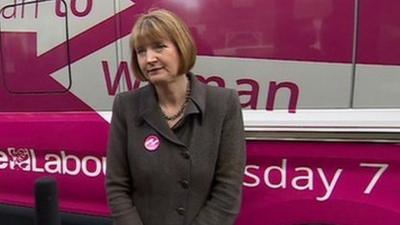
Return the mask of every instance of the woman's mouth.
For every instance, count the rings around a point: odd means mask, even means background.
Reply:
[[[147,70],[147,74],[150,75],[155,75],[163,68],[161,67],[157,68],[154,68]]]

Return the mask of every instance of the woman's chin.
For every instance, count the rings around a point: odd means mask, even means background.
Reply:
[[[147,73],[146,76],[148,80],[154,80],[159,79],[162,75],[162,73],[150,72],[152,73]]]
[[[175,78],[166,74],[159,73],[159,74],[148,75],[148,81],[153,84],[156,84],[169,83],[175,80]]]
[[[159,84],[164,83],[168,81],[165,76],[160,75],[156,74],[158,75],[149,76],[148,79],[148,81],[153,84]]]

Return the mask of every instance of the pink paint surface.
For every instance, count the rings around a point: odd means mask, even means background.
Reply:
[[[360,22],[358,52],[358,62],[361,63],[379,64],[400,65],[400,37],[399,33],[400,29],[400,16],[399,12],[400,6],[400,1],[385,1],[372,0],[368,1],[362,1],[360,5]]]
[[[105,157],[108,131],[109,124],[97,115],[99,114],[92,112],[83,112],[81,113],[32,113],[10,114],[1,114],[0,119],[0,151],[6,152],[8,156],[7,149],[11,147],[18,149],[33,149],[37,159],[36,164],[39,168],[42,167],[45,160],[45,155],[51,154],[60,156],[60,152],[64,151],[66,155],[74,155],[82,161],[82,157],[93,156],[97,158]],[[76,175],[72,175],[55,173],[44,173],[31,171],[25,171],[20,168],[10,169],[9,165],[6,169],[1,169],[0,175],[2,182],[0,182],[0,203],[5,203],[32,207],[34,200],[33,191],[34,185],[34,181],[41,176],[54,176],[58,182],[60,201],[60,207],[62,211],[96,215],[107,215],[108,211],[106,201],[104,187],[104,174],[93,177],[86,176],[82,171]],[[87,164],[88,171],[95,172],[95,164],[93,160],[89,160]],[[73,170],[76,164],[73,160],[66,160],[69,170]],[[5,164],[0,162],[0,167]],[[30,154],[29,159],[33,158]]]
[[[312,223],[318,223],[340,225],[396,225],[400,219],[400,196],[399,192],[400,182],[398,178],[400,174],[400,144],[346,143],[296,142],[251,141],[247,145],[247,152],[248,156],[247,165],[258,165],[260,170],[250,170],[260,178],[260,184],[255,187],[245,187],[243,205],[241,213],[237,224],[268,225],[294,225]],[[265,168],[272,166],[282,166],[282,159],[286,159],[287,165],[286,188],[273,189],[268,187],[263,180]],[[306,167],[311,168],[314,174],[313,185],[313,190],[297,190],[291,187],[291,181],[298,176],[305,176],[304,172],[294,170],[300,167]],[[343,170],[330,197],[324,201],[317,201],[316,198],[324,195],[324,188],[321,180],[318,175],[317,168],[322,168],[329,182],[339,167]],[[372,190],[370,194],[364,194],[363,192],[376,172],[377,168],[360,167],[360,163],[385,163],[389,165]],[[276,171],[271,173],[271,181],[278,184],[281,177]],[[245,182],[253,183],[254,179],[246,175]]]
[[[247,141],[247,166],[257,165],[260,169],[250,170],[251,175],[259,177],[260,183],[255,187],[244,187],[244,195],[242,209],[237,224],[267,225],[300,224],[316,222],[340,225],[395,225],[400,218],[399,195],[400,180],[398,179],[400,172],[400,145],[392,144],[350,143],[293,142]],[[55,149],[63,149],[69,154],[81,157],[87,155],[104,156],[104,150],[98,151],[105,143],[95,143],[94,139],[100,137],[104,141],[107,128],[99,122],[94,123],[93,118],[80,115],[71,115],[70,125],[60,129],[53,127],[51,132],[45,137],[39,135],[24,139],[27,143],[14,144],[15,147],[28,146],[31,140],[41,137],[42,141],[38,141],[38,145],[48,147],[29,146],[36,150],[38,161],[43,161],[44,153],[56,153]],[[62,211],[105,216],[109,215],[105,199],[104,176],[89,177],[81,174],[74,176],[57,174],[55,177],[58,181]],[[2,178],[13,182],[1,182],[0,187],[0,202],[29,206],[33,206],[33,184],[35,179],[43,175],[38,173],[6,169],[1,172]],[[286,188],[269,188],[264,181],[264,173],[266,168],[273,166],[282,167],[282,159],[287,161],[286,172]],[[295,177],[304,176],[304,172],[295,171],[295,168],[308,167],[313,171],[313,190],[298,190],[294,189],[291,182]],[[339,168],[343,170],[330,196],[321,202],[315,199],[324,195],[325,191],[323,184],[317,172],[317,168],[322,169],[328,181],[331,181],[335,172]],[[388,167],[369,194],[363,193],[377,170],[376,168],[360,167],[360,163],[386,163]],[[26,134],[26,130],[40,128],[34,124],[38,117],[30,120],[28,129],[25,122],[15,126],[20,137]],[[282,177],[275,171],[270,174],[271,183],[278,184]],[[73,142],[81,144],[81,150],[72,144],[69,133],[75,133],[79,134]],[[247,175],[243,182],[253,183],[255,178]],[[88,128],[84,129],[76,124],[85,121]],[[1,129],[1,136],[7,132]],[[71,169],[74,164],[69,164]],[[57,121],[56,117],[53,122]]]

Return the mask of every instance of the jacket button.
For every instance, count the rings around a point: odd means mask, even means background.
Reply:
[[[184,179],[180,181],[182,187],[185,189],[189,188],[189,181],[185,179]]]
[[[190,153],[188,151],[185,151],[181,152],[182,156],[186,159],[189,159],[190,157]]]
[[[176,210],[179,215],[184,215],[186,210],[184,209],[186,208],[180,207],[176,209]]]

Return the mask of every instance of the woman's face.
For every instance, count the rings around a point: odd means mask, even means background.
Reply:
[[[179,64],[179,55],[178,51],[176,47],[171,41],[167,40],[163,40],[159,42],[152,42],[146,45],[137,48],[136,51],[138,63],[142,72],[149,82],[154,84],[162,82],[174,81],[178,74]]]

